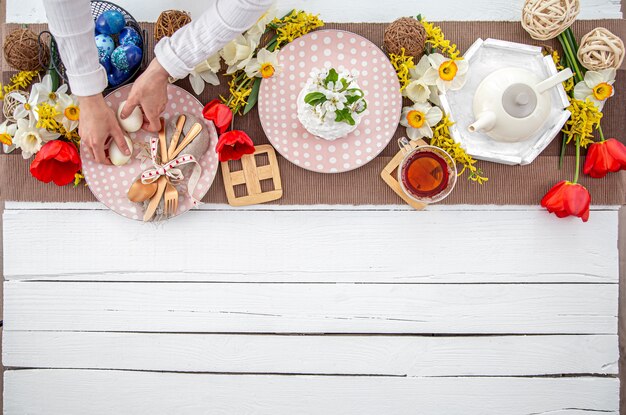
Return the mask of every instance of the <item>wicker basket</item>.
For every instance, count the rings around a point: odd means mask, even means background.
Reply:
[[[95,1],[91,0],[91,11],[94,21],[104,12],[114,10],[120,12],[125,18],[126,22],[126,26],[130,27],[136,30],[142,39],[142,63],[136,68],[128,79],[122,83],[114,87],[107,87],[104,92],[105,94],[109,92],[133,81],[145,65],[145,51],[146,33],[140,27],[138,23],[126,10],[115,4],[107,1]],[[43,42],[41,35],[46,34],[50,35],[50,51],[51,63],[53,67],[64,80],[68,83],[68,80],[65,67],[61,59],[55,39],[49,32],[43,32],[40,36],[40,42]]]

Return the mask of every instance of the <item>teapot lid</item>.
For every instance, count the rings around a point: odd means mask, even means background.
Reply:
[[[522,83],[516,83],[511,85],[503,92],[502,99],[502,105],[505,111],[511,116],[517,118],[526,118],[537,108],[537,95],[533,88],[530,85]]]

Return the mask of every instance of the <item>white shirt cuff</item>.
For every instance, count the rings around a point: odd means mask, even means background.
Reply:
[[[73,74],[68,72],[67,76],[72,89],[72,93],[78,96],[89,96],[99,94],[107,87],[108,83],[107,74],[105,68],[100,65],[96,71],[82,74]]]
[[[184,79],[194,68],[188,68],[185,64],[172,49],[169,37],[165,37],[159,41],[155,47],[155,57],[164,69],[168,72],[171,77],[178,79]]]

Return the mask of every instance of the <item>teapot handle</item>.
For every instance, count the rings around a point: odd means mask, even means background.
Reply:
[[[536,91],[540,94],[557,85],[565,81],[573,76],[573,73],[569,67],[563,70],[543,81],[536,85]]]

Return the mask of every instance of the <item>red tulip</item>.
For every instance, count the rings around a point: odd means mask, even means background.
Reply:
[[[230,126],[233,118],[233,114],[230,108],[219,100],[218,99],[214,99],[205,106],[203,110],[203,114],[204,118],[213,122],[216,128],[219,135],[223,134]]]
[[[561,181],[551,188],[541,201],[541,206],[546,208],[551,213],[555,213],[560,218],[568,216],[576,216],[581,218],[585,222],[588,220],[591,197],[587,189],[583,186],[579,184],[566,181]]]
[[[255,149],[254,145],[250,137],[245,132],[237,130],[224,133],[220,136],[216,148],[216,152],[218,153],[220,162],[232,160],[237,160],[241,159],[243,155],[254,153]]]
[[[601,178],[610,172],[615,172],[626,169],[626,146],[614,138],[592,144],[589,148],[585,161],[583,172],[594,178]]]
[[[79,154],[75,145],[66,141],[54,140],[45,144],[36,155],[30,167],[30,172],[34,177],[43,182],[48,183],[52,181],[59,186],[64,186],[74,181],[75,174],[81,169],[81,160]]]

